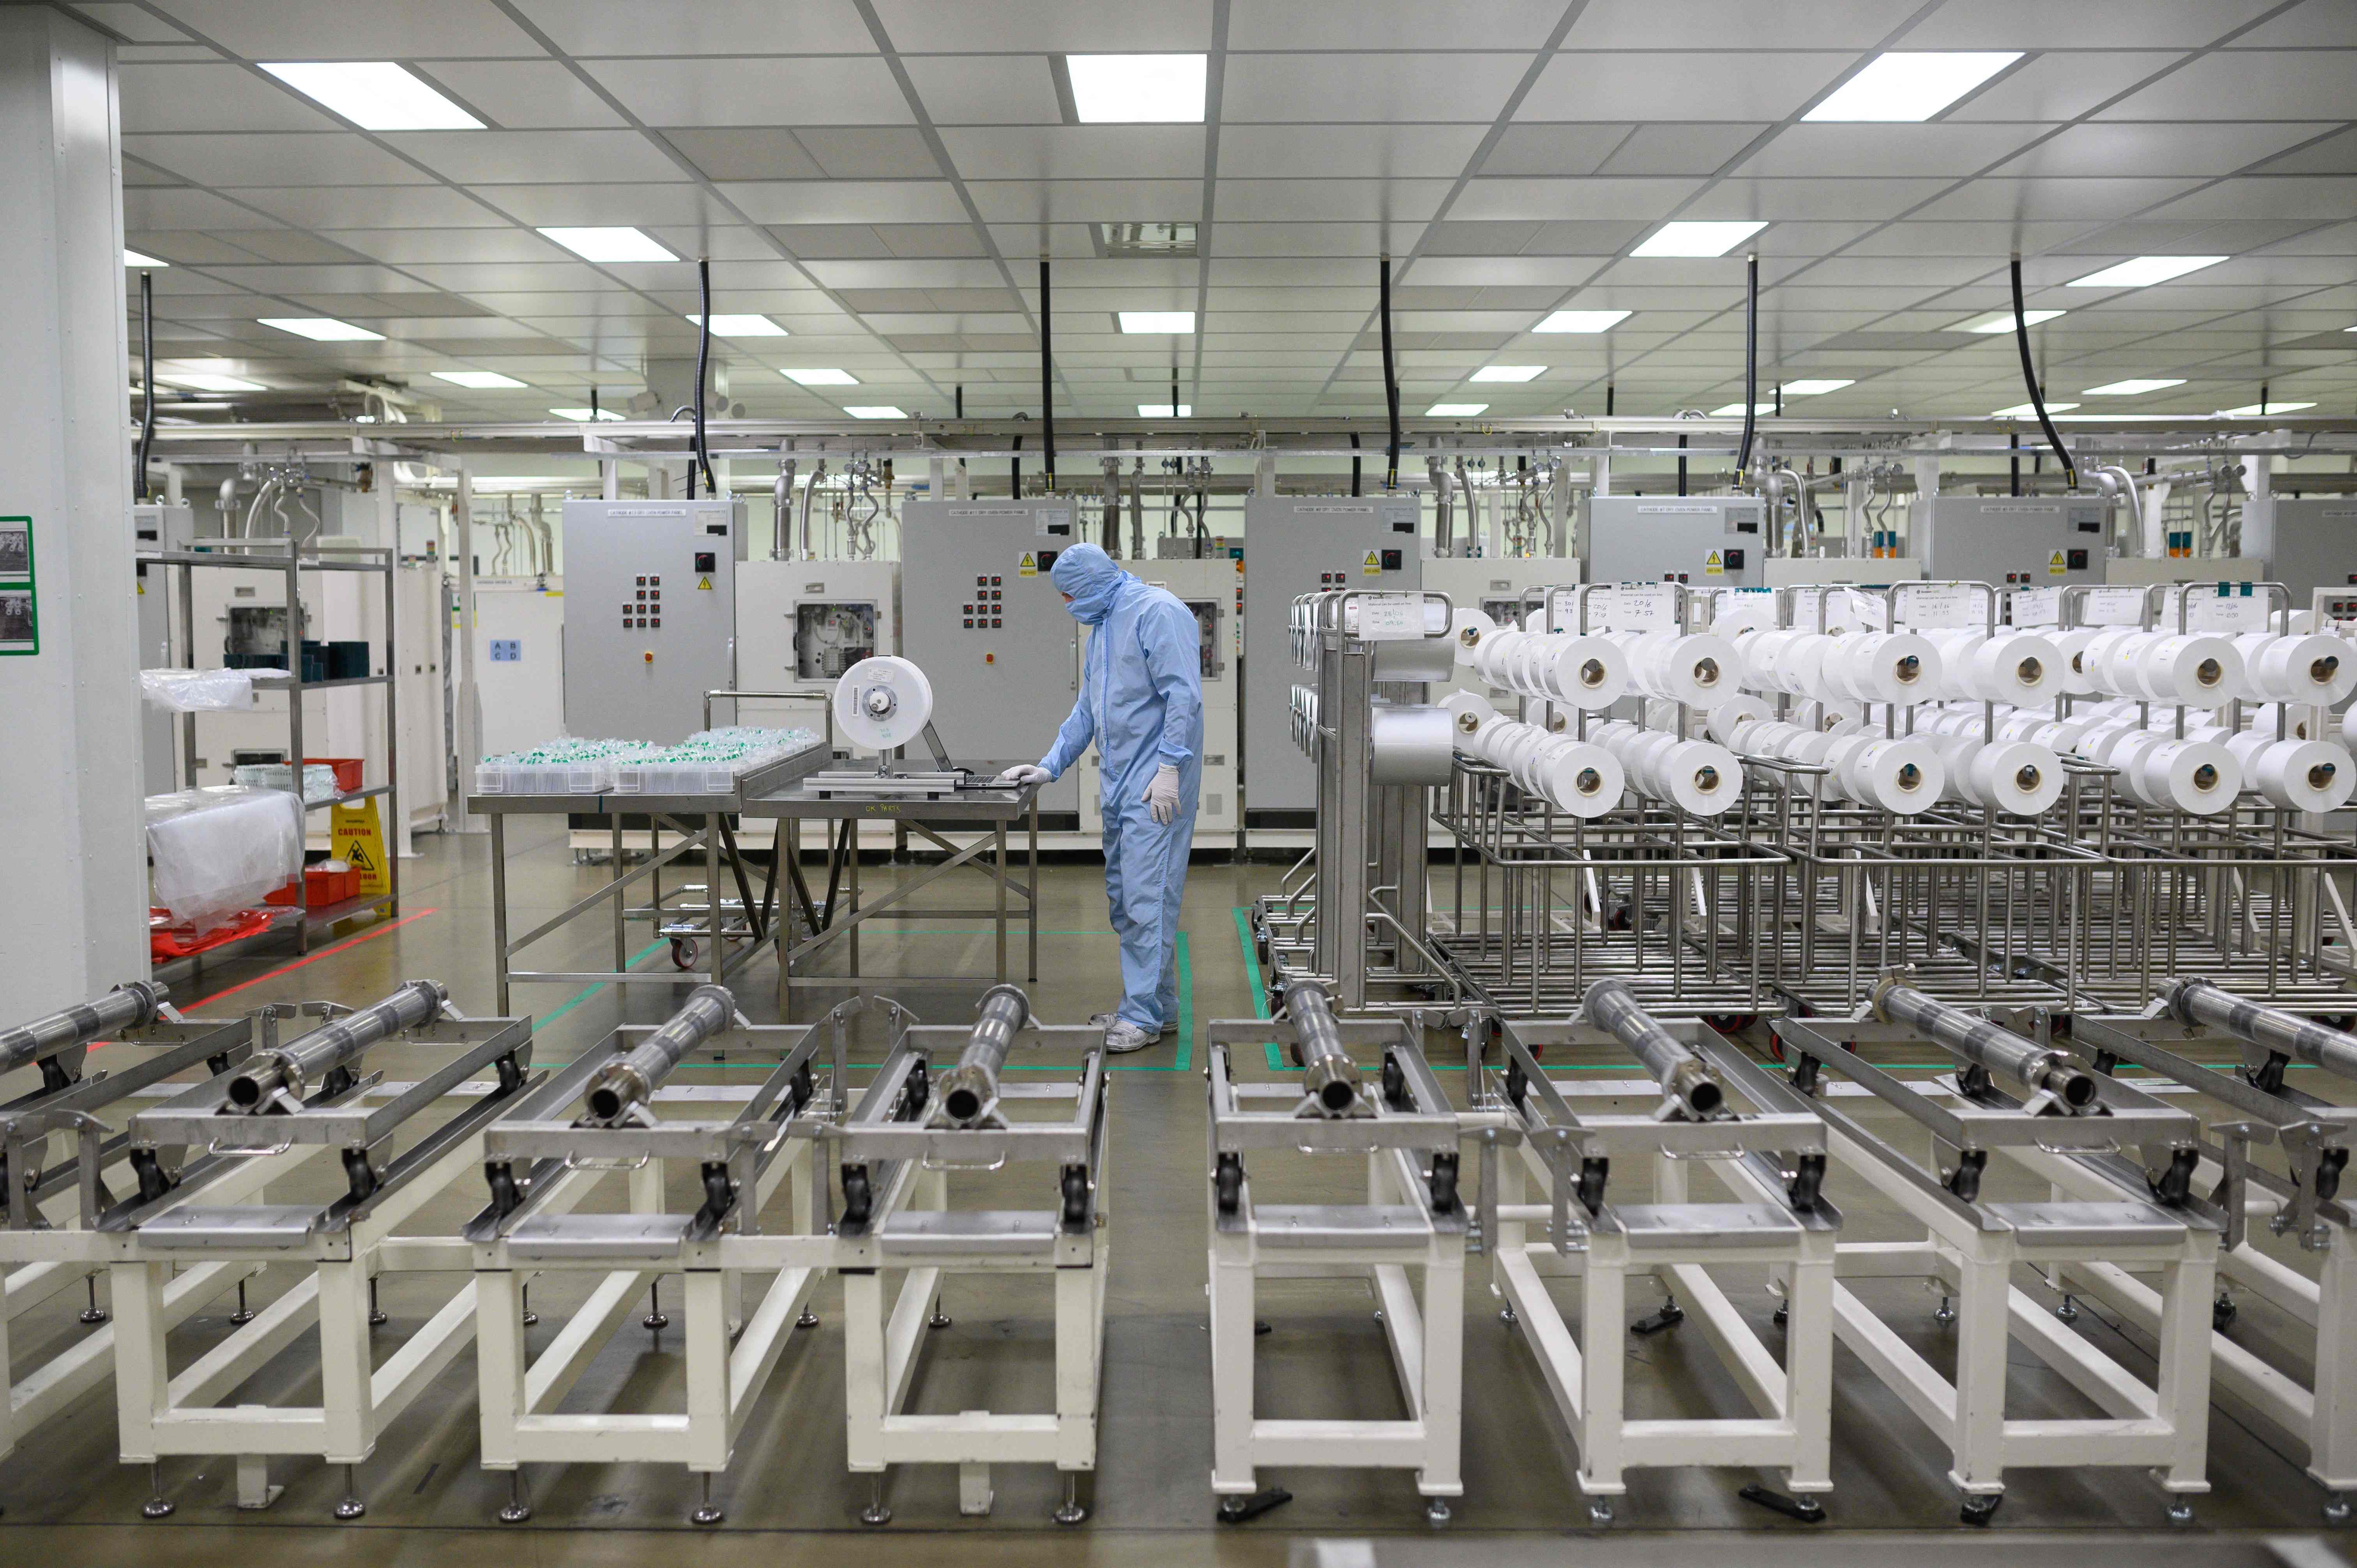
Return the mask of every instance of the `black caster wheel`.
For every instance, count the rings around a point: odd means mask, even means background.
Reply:
[[[2235,1320],[2238,1310],[2236,1305],[2228,1297],[2222,1295],[2213,1303],[2212,1320],[2213,1331],[2222,1332]]]
[[[2173,1499],[2168,1507],[2167,1515],[2169,1523],[2175,1528],[2189,1528],[2195,1524],[2196,1519],[2194,1509],[2190,1501],[2180,1498]]]
[[[1959,1518],[1964,1524],[1977,1527],[1988,1527],[2001,1505],[2003,1498],[2001,1494],[1969,1494],[1961,1504]]]

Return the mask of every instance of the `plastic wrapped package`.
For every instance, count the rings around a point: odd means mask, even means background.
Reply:
[[[242,788],[279,792],[292,792],[292,767],[286,763],[242,764],[232,768],[232,783]],[[307,804],[319,804],[335,801],[341,793],[334,768],[327,763],[307,762],[304,770],[304,798]]]
[[[302,872],[304,847],[304,814],[299,801],[287,791],[231,786],[204,788],[147,798],[145,809],[146,835],[153,869],[153,903],[202,931],[241,909],[256,905]]]
[[[141,671],[142,695],[149,703],[174,712],[241,711],[253,707],[253,683],[250,671],[234,669],[188,670],[182,669],[156,669]]]

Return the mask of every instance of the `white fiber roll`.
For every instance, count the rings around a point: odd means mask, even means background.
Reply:
[[[2243,660],[2229,639],[2205,634],[2176,634],[2158,638],[2141,647],[2134,657],[2135,683],[2156,701],[2214,705],[2235,696],[2242,690]]]
[[[2149,635],[2136,628],[2105,628],[2098,631],[2079,651],[2080,668],[2093,692],[2111,696],[2145,697],[2148,694],[2131,680],[2128,665],[2134,651]]]
[[[1542,753],[1534,766],[1542,794],[1562,810],[1584,819],[1593,819],[1612,811],[1618,805],[1625,789],[1626,776],[1622,763],[1606,748],[1591,742],[1559,739]]]
[[[1986,745],[1975,736],[1953,734],[1936,738],[1932,743],[1939,753],[1945,771],[1944,794],[1950,800],[1971,800],[1965,790],[1968,768],[1973,757],[1985,748]]]
[[[1631,685],[1648,693],[1706,708],[1740,688],[1741,664],[1731,644],[1709,633],[1683,634],[1664,629],[1636,634],[1632,640],[1615,635],[1628,654]]]
[[[2337,728],[2344,745],[2357,750],[2357,703],[2353,705],[2341,715]]]
[[[1945,782],[1945,768],[1937,751],[1927,742],[1910,737],[1871,739],[1850,750],[1839,772],[1848,797],[1861,803],[1899,814],[1917,814],[1937,803]]]
[[[2110,767],[2112,753],[2121,745],[2136,736],[2161,733],[2144,730],[2132,720],[2108,722],[2091,726],[2081,734],[2075,747],[2080,756]]]
[[[1732,736],[1739,726],[1750,722],[1769,719],[1770,711],[1767,703],[1757,697],[1743,693],[1736,693],[1711,709],[1706,716],[1705,727],[1708,737],[1724,746],[1735,746]]]
[[[1980,643],[1972,652],[1967,680],[1974,694],[1994,702],[2022,703],[2050,699],[2061,685],[2062,655],[2050,639],[2029,631],[2002,631]]]
[[[1457,607],[1452,612],[1451,628],[1456,662],[1462,666],[1474,666],[1476,654],[1484,641],[1497,631],[1496,624],[1484,611],[1473,607]]]
[[[2077,751],[2081,738],[2091,725],[2075,718],[2069,720],[2060,720],[2038,726],[2020,737],[2061,754]]]
[[[2158,745],[2144,746],[2123,771],[2133,794],[2148,804],[2182,811],[2193,814],[2212,814],[2230,808],[2242,785],[2242,769],[2231,752],[2216,743],[2183,741],[2164,737]]]
[[[1838,639],[1825,634],[1810,631],[1788,633],[1788,639],[1771,650],[1762,650],[1762,656],[1771,661],[1772,671],[1762,676],[1762,682],[1792,694],[1814,698],[1824,694],[1823,666],[1837,646]]]
[[[1472,666],[1491,685],[1501,687],[1508,685],[1507,660],[1518,645],[1530,636],[1518,628],[1508,627],[1496,628],[1481,639],[1473,654]]]
[[[1555,634],[1545,639],[1534,665],[1539,685],[1548,693],[1578,709],[1592,712],[1606,708],[1628,692],[1629,677],[1627,655],[1621,648],[1600,635]]]
[[[2348,803],[2357,787],[2357,768],[2348,751],[2327,741],[2287,740],[2271,743],[2257,752],[2255,763],[2245,767],[2246,775],[2272,803],[2290,810],[2318,813],[2334,811]]]
[[[2357,689],[2357,658],[2341,638],[2314,634],[2282,637],[2255,632],[2233,639],[2244,660],[2246,685],[2251,695],[2269,701],[2327,705],[2339,703]]]
[[[1721,814],[1738,803],[1741,796],[1742,768],[1733,753],[1713,742],[1679,741],[1663,750],[1652,769],[1655,793],[1674,802],[1682,810],[1699,817]]]
[[[1909,632],[1870,632],[1847,636],[1825,658],[1823,668],[1826,685],[1835,693],[1862,702],[1910,703],[1931,698],[1938,692],[1942,668],[1939,650],[1927,639]]]
[[[2096,690],[2088,681],[2081,666],[2081,655],[2102,628],[2075,628],[2052,633],[2050,638],[2065,663],[2061,672],[2061,691],[2064,694],[2081,695],[2092,693]]]
[[[2029,816],[2040,815],[2059,800],[2066,779],[2058,757],[2049,748],[2031,741],[2000,742],[1981,747],[1969,758],[1964,791],[1973,803],[2004,813]]]

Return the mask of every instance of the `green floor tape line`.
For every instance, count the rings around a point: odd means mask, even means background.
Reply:
[[[1253,944],[1247,914],[1248,907],[1232,907],[1232,913],[1251,990],[1256,1017],[1266,1019],[1272,1015],[1266,1001],[1264,978]],[[1276,1042],[1265,1042],[1268,1066],[1273,1072],[1282,1073],[1286,1067]]]

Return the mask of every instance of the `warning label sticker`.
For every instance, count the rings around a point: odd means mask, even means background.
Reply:
[[[1379,553],[1371,550],[1365,553],[1362,564],[1362,575],[1378,575],[1382,569]]]
[[[712,579],[708,576],[700,578],[697,586],[699,591],[710,591],[713,587]]]
[[[1027,552],[1020,555],[1017,569],[1017,575],[1021,577],[1037,577],[1038,572],[1035,554]]]
[[[2059,550],[2050,553],[2047,569],[2050,575],[2060,576],[2064,575],[2067,569],[2065,553]]]
[[[1713,550],[1706,554],[1703,573],[1707,576],[1717,576],[1723,575],[1725,571],[1722,552]]]

